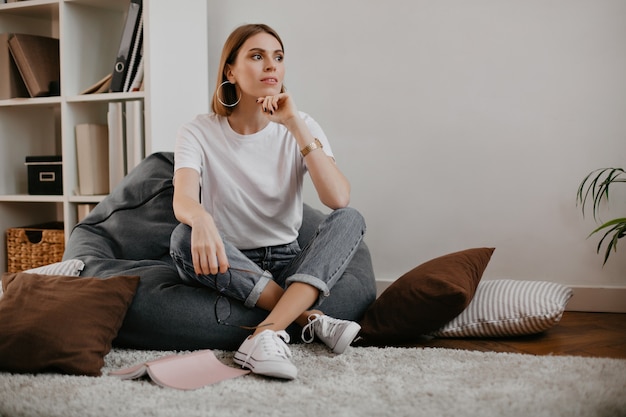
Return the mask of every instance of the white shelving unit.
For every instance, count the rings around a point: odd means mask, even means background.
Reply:
[[[6,271],[6,241],[3,234],[6,229],[51,221],[64,221],[66,240],[76,222],[76,205],[82,203],[98,203],[106,196],[79,196],[74,193],[77,188],[77,168],[74,125],[81,123],[106,123],[109,101],[144,100],[146,155],[156,151],[173,150],[174,135],[178,126],[196,114],[206,112],[208,108],[208,68],[206,26],[206,1],[190,0],[183,7],[175,3],[144,0],[144,56],[145,62],[144,91],[129,93],[111,93],[84,95],[78,94],[112,71],[130,0],[29,0],[0,5],[0,33],[26,33],[54,37],[60,39],[61,95],[57,97],[0,99],[0,230],[3,236],[0,251],[0,270]],[[51,196],[28,195],[25,157],[32,155],[63,155],[63,194]],[[196,28],[192,42],[188,39],[189,26]]]

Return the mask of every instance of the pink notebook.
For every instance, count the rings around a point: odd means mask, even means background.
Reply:
[[[224,380],[247,374],[251,371],[228,366],[219,361],[211,350],[201,350],[186,354],[165,356],[161,358],[110,372],[109,375],[118,377],[122,379],[136,379],[147,375],[153,381],[160,386],[184,390],[192,390]]]

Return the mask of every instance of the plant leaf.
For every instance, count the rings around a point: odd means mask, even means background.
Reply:
[[[607,237],[612,236],[607,245],[604,258],[603,265],[607,262],[609,257],[612,249],[615,253],[617,250],[617,246],[618,240],[626,235],[626,218],[618,218],[605,223],[593,231],[589,236],[593,235],[601,230],[609,228],[599,242],[597,246],[597,253],[600,253],[601,248],[603,243]]]
[[[585,209],[589,200],[591,201],[594,220],[598,221],[600,207],[603,199],[608,201],[610,185],[619,182],[626,182],[626,178],[620,177],[626,173],[623,168],[601,168],[593,171],[586,176],[578,187],[577,194],[577,203],[581,204],[583,217],[585,214]]]
[[[626,178],[623,177],[626,173],[625,169],[619,168],[600,168],[589,173],[580,184],[577,191],[577,204],[581,205],[583,217],[585,216],[585,209],[588,203],[591,204],[594,220],[598,222],[601,205],[603,200],[609,201],[609,192],[611,184],[626,182]],[[597,246],[597,253],[599,253],[605,241],[607,242],[603,265],[606,264],[612,250],[616,251],[617,241],[626,235],[626,218],[618,218],[604,223],[591,232],[588,237],[601,231],[605,231]]]

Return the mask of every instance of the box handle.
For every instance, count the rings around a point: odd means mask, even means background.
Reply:
[[[24,232],[25,236],[30,243],[33,244],[38,244],[42,242],[43,236],[43,231],[41,230],[25,230]]]
[[[54,182],[56,177],[55,172],[40,172],[39,175],[39,181],[42,182]]]

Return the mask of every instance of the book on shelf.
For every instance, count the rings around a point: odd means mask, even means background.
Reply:
[[[112,74],[110,73],[98,81],[81,92],[80,93],[81,95],[90,94],[94,94],[107,93],[110,89]]]
[[[112,191],[123,178],[126,174],[125,161],[125,136],[123,102],[110,102],[108,105],[108,112],[107,116],[108,126],[108,135],[109,175],[109,190]]]
[[[0,100],[19,97],[30,97],[28,92],[13,58],[10,52],[8,43],[11,33],[0,33]]]
[[[140,99],[123,102],[110,102],[107,116],[108,124],[109,152],[109,186],[111,191],[121,180],[127,174],[143,160],[145,156],[144,111],[143,100]]]
[[[193,390],[225,380],[230,379],[248,374],[250,371],[229,366],[221,362],[211,350],[199,350],[192,353],[168,355],[154,360],[141,363],[127,368],[112,371],[108,374],[125,380],[146,377],[162,387],[184,390]]]
[[[123,31],[113,69],[111,84],[111,92],[123,92],[128,73],[133,71],[130,67],[133,50],[136,54],[135,46],[142,37],[138,33],[143,31],[141,26],[142,22],[142,0],[131,0],[129,6]]]
[[[126,146],[126,174],[133,170],[144,158],[144,121],[143,100],[130,100],[125,103],[125,122],[126,134],[125,138]]]
[[[80,195],[100,195],[109,193],[109,161],[108,126],[103,124],[86,123],[75,125],[77,159],[78,177],[78,190]]]
[[[60,94],[60,76],[59,39],[43,36],[17,33],[9,37],[9,49],[29,93],[31,97],[40,97]]]
[[[77,217],[77,222],[80,222],[84,220],[95,207],[98,204],[94,203],[80,203],[76,205]]]

